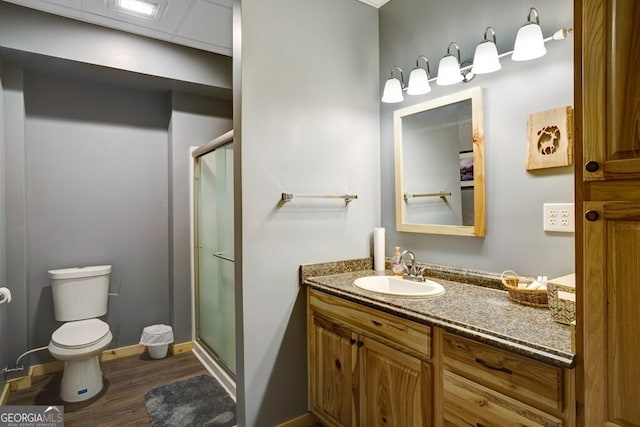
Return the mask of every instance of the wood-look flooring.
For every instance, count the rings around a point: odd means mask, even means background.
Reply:
[[[145,352],[144,354],[108,361],[101,363],[105,383],[105,387],[99,395],[85,402],[71,403],[63,403],[58,395],[62,372],[34,377],[30,388],[10,393],[7,405],[64,405],[64,427],[133,426],[150,426],[150,420],[144,402],[144,394],[150,389],[196,375],[208,373],[192,352],[168,357],[164,359],[151,359]]]

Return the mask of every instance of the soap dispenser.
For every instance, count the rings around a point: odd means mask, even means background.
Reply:
[[[395,253],[393,257],[392,264],[392,272],[394,276],[402,276],[404,272],[403,265],[402,267],[401,260],[400,247],[396,245],[395,249]]]

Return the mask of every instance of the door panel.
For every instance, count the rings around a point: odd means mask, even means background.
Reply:
[[[311,319],[310,332],[310,347],[309,351],[310,363],[310,402],[312,411],[322,417],[324,421],[336,426],[357,426],[355,395],[357,387],[356,354],[356,335],[347,329],[336,325],[320,316],[313,315]]]
[[[430,412],[431,408],[430,393],[426,389],[431,382],[431,367],[420,360],[371,339],[361,338],[364,344],[360,351],[361,392],[360,393],[361,427],[378,427],[395,426],[416,427],[430,425]],[[427,377],[426,381],[423,376]]]
[[[624,426],[640,426],[640,406],[638,402],[638,385],[640,381],[640,337],[637,332],[640,328],[640,317],[637,312],[640,294],[640,202],[586,202],[585,209],[588,214],[584,222],[585,250],[584,267],[585,275],[584,298],[585,305],[584,318],[585,407],[586,419],[590,422]]]

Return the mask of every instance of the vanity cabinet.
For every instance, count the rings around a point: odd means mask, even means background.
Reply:
[[[432,368],[429,362],[431,351],[431,331],[429,327],[310,289],[308,298],[309,370],[309,405],[311,410],[326,426],[353,426],[370,427],[387,425],[413,427],[432,425]]]
[[[379,427],[386,426],[501,426],[513,425],[530,426],[575,426],[574,369],[565,369],[447,332],[437,327],[431,327],[310,288],[308,292],[308,326],[309,408],[326,427],[342,426]]]
[[[581,362],[579,379],[580,425],[640,426],[640,406],[638,402],[640,339],[640,312],[638,308],[640,290],[638,286],[640,251],[640,84],[636,74],[640,61],[640,2],[636,0],[585,0],[575,2],[576,44],[576,194],[577,218],[583,218],[576,225],[577,333],[577,354]]]

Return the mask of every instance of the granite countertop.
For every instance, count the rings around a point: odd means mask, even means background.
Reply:
[[[441,327],[445,330],[560,367],[571,368],[575,363],[575,355],[571,350],[571,336],[569,326],[552,321],[549,309],[527,306],[511,301],[506,291],[484,286],[462,283],[460,273],[445,280],[442,268],[434,269],[428,278],[442,285],[445,290],[445,295],[429,298],[387,296],[358,288],[352,284],[356,278],[376,275],[370,259],[301,266],[301,283],[315,289],[424,324]]]

